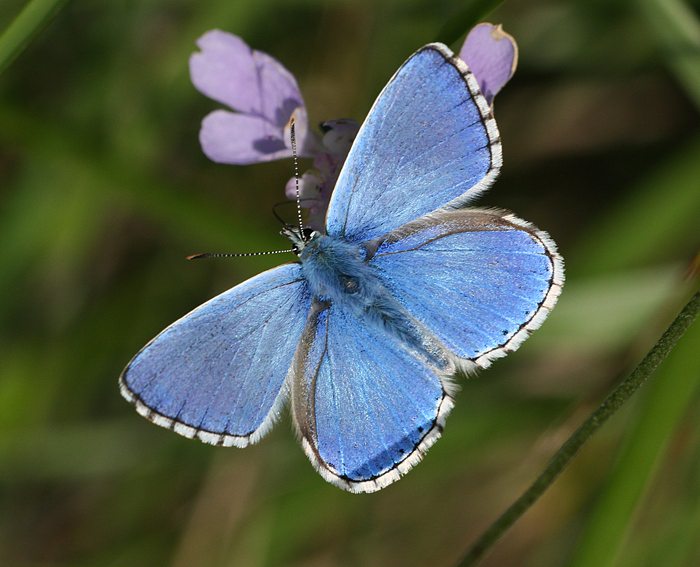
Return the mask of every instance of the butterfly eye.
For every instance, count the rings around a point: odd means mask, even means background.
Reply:
[[[343,284],[344,291],[349,294],[354,294],[358,293],[359,289],[359,283],[357,278],[349,276],[340,276]]]
[[[305,241],[309,241],[317,237],[320,233],[310,228],[304,228],[302,233],[303,235],[303,240]]]

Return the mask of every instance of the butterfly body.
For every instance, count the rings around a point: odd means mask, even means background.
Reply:
[[[137,353],[120,377],[121,392],[143,416],[182,435],[215,445],[243,447],[262,438],[277,420],[285,403],[290,405],[293,422],[306,454],[324,479],[350,492],[372,492],[389,485],[412,468],[441,434],[456,390],[451,378],[459,371],[482,369],[514,350],[542,323],[555,304],[564,281],[563,263],[550,236],[506,211],[463,207],[493,182],[501,167],[501,141],[492,112],[467,66],[442,44],[430,44],[417,51],[394,75],[375,102],[346,159],[330,201],[324,233],[286,228],[283,233],[291,239],[299,261],[273,268],[217,296],[169,326]]]
[[[376,269],[367,262],[368,251],[365,247],[346,242],[341,239],[314,232],[310,240],[305,243],[300,255],[301,270],[314,300],[320,304],[336,305],[362,320],[365,324],[380,328],[400,339],[405,346],[419,352],[425,357],[444,366],[446,361],[440,359],[435,347],[431,348],[425,334],[385,286]]]
[[[303,273],[314,296],[321,300],[328,300],[338,302],[347,302],[352,305],[359,305],[371,300],[379,291],[378,282],[365,262],[365,251],[359,246],[316,232],[304,246],[299,256]]]

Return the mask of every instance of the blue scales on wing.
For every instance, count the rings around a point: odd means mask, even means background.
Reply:
[[[292,409],[305,451],[312,462],[326,480],[351,492],[373,492],[396,480],[418,462],[430,446],[440,435],[445,418],[452,406],[452,399],[448,393],[449,385],[436,369],[417,353],[408,348],[393,334],[351,312],[343,303],[330,305],[316,302],[295,359],[292,392]]]
[[[495,359],[515,350],[531,331],[539,327],[555,303],[563,283],[563,263],[552,240],[543,232],[507,212],[482,209],[464,209],[437,212],[407,225],[367,245],[373,255],[369,263],[378,270],[386,286],[405,308],[459,358],[486,367]]]
[[[448,48],[440,44],[430,44],[416,52],[397,72],[378,97],[357,136],[340,175],[330,203],[326,222],[328,234],[356,243],[378,237],[406,223],[448,204],[461,205],[489,186],[495,178],[501,165],[501,146],[495,121],[474,77],[463,62],[454,56]]]
[[[214,444],[244,446],[261,438],[272,425],[288,393],[286,378],[310,309],[311,299],[298,264],[288,264],[267,271],[225,292],[202,305],[167,328],[142,349],[127,366],[120,380],[123,395],[135,404],[140,413],[158,425],[170,428],[183,435]]]

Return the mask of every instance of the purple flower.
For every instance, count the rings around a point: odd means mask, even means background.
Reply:
[[[487,100],[491,104],[494,97],[503,87],[514,74],[517,64],[518,52],[517,45],[513,37],[503,31],[501,25],[495,25],[488,23],[482,23],[475,26],[469,33],[459,53],[459,57],[466,62],[477,79],[481,90]]]
[[[270,55],[251,49],[240,37],[218,30],[211,30],[196,42],[201,51],[191,55],[190,72],[195,87],[207,96],[236,111],[215,110],[204,118],[200,133],[200,140],[204,153],[215,162],[243,165],[291,157],[290,120],[294,116],[299,157],[313,157],[313,167],[299,177],[299,192],[303,205],[309,212],[308,224],[313,228],[322,229],[326,210],[339,173],[359,128],[358,123],[350,119],[332,120],[321,123],[321,137],[309,131],[307,113],[300,90],[293,75]],[[483,23],[473,27],[458,55],[469,65],[489,103],[513,75],[517,64],[517,45],[512,37],[503,31],[500,25]],[[285,194],[290,199],[296,199],[296,181],[293,177],[286,183]]]
[[[216,110],[205,117],[200,132],[200,140],[204,153],[215,162],[242,165],[284,158],[292,156],[289,131],[289,121],[294,114],[299,155],[312,156],[313,140],[309,139],[307,114],[303,99],[294,76],[276,60],[267,54],[251,49],[240,37],[218,30],[211,30],[196,42],[201,51],[193,54],[190,59],[190,74],[195,87],[204,94],[236,111]]]

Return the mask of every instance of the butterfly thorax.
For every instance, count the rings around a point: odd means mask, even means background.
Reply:
[[[315,299],[322,303],[341,305],[365,321],[382,327],[396,336],[408,347],[423,352],[425,356],[440,365],[445,361],[436,359],[436,350],[415,322],[387,288],[376,270],[366,259],[367,254],[364,248],[334,237],[316,233],[310,241],[306,242],[300,256],[302,272]]]
[[[300,255],[303,273],[314,296],[322,301],[341,302],[350,304],[363,303],[384,292],[381,283],[365,261],[363,249],[340,239],[316,233],[312,239],[306,243]]]

